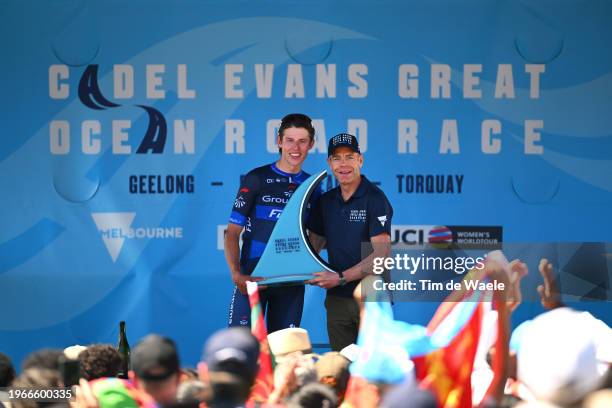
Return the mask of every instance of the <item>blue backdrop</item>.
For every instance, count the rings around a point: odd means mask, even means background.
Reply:
[[[447,226],[454,239],[459,231],[477,232],[476,238],[523,244],[519,256],[528,261],[534,282],[524,284],[525,291],[534,291],[539,256],[547,255],[563,265],[574,255],[549,243],[572,242],[609,242],[611,237],[612,171],[612,52],[612,3],[605,1],[300,1],[4,1],[0,2],[1,82],[0,203],[0,349],[18,361],[35,348],[116,341],[118,320],[126,320],[131,343],[150,331],[168,334],[177,340],[184,362],[194,365],[206,337],[226,323],[231,287],[222,249],[223,232],[242,173],[277,158],[274,136],[281,117],[290,112],[304,112],[314,118],[318,141],[303,167],[312,174],[326,168],[326,139],[342,130],[356,133],[365,152],[364,172],[384,190],[395,208],[394,233],[406,244],[428,240],[434,226]],[[308,287],[304,323],[315,343],[326,343],[321,290]],[[427,323],[435,304],[400,304],[397,315],[414,322]],[[611,323],[610,302],[579,304]],[[597,258],[606,275],[598,286],[609,299],[610,256]],[[517,321],[542,311],[537,302],[528,302],[517,311]],[[602,243],[600,255],[611,251]]]

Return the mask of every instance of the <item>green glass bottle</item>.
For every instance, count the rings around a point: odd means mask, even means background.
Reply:
[[[118,375],[119,378],[128,379],[128,372],[130,369],[130,349],[126,334],[125,321],[120,321],[119,326],[119,338],[117,346],[117,350],[121,356],[122,362],[120,371]]]

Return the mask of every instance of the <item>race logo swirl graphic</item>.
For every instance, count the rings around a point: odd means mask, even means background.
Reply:
[[[149,123],[145,134],[136,152],[138,154],[145,154],[149,152],[156,154],[163,153],[166,141],[167,133],[167,127],[166,120],[162,113],[153,107],[144,105],[134,105],[143,109],[148,114]],[[108,100],[101,92],[98,83],[98,64],[88,65],[81,78],[78,87],[78,92],[79,100],[87,107],[94,110],[102,110],[110,108],[117,108],[122,106]]]

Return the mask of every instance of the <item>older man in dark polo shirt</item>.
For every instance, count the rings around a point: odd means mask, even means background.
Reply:
[[[393,209],[384,193],[361,174],[364,159],[360,151],[356,137],[342,132],[330,139],[328,147],[328,163],[340,185],[322,195],[313,209],[308,221],[309,237],[312,245],[317,252],[327,245],[328,259],[330,266],[339,273],[325,271],[315,273],[315,278],[307,283],[327,289],[325,304],[327,312],[327,324],[329,340],[332,350],[338,351],[356,341],[359,327],[359,307],[353,298],[353,291],[363,277],[372,273],[372,264],[375,257],[390,256],[390,237]]]

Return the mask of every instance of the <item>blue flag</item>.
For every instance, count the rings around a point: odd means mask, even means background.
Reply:
[[[424,356],[441,348],[448,346],[470,319],[478,305],[481,293],[475,292],[462,302],[457,302],[449,313],[440,323],[433,332],[428,332],[427,327],[394,320],[390,302],[366,301],[364,317],[361,323],[357,344],[360,348],[358,359],[350,366],[351,375],[362,377],[371,382],[380,382],[390,384],[394,384],[402,382],[413,367],[412,358]]]
[[[365,306],[365,313],[361,325],[357,343],[360,348],[358,358],[350,367],[351,375],[364,378],[371,382],[380,382],[390,384],[396,384],[402,382],[406,376],[413,368],[413,363],[408,352],[409,346],[429,349],[429,338],[424,327],[394,320],[391,306],[389,302],[382,302],[366,301]]]

